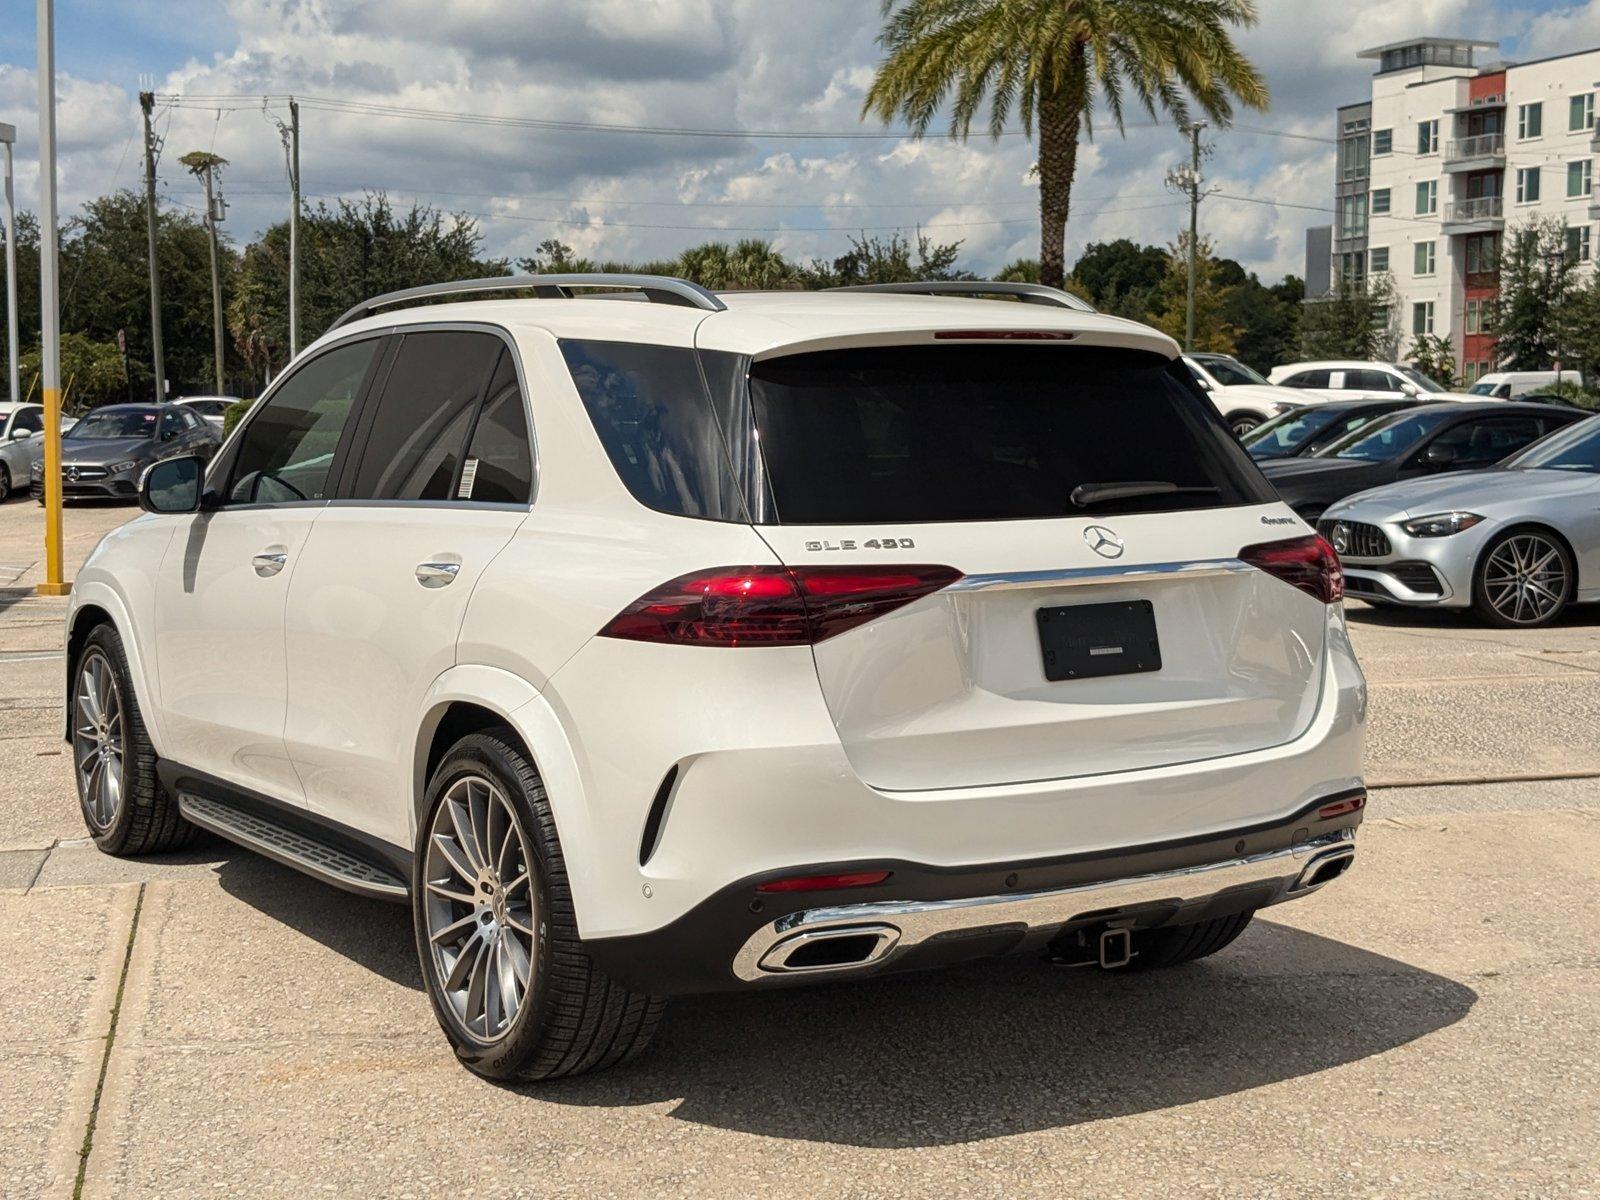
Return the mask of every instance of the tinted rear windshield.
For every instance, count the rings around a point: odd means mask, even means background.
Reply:
[[[978,521],[1193,509],[1268,502],[1277,498],[1177,363],[1143,352],[1103,348],[957,345],[890,347],[795,355],[757,362],[751,369],[750,394],[778,520],[785,524]]]
[[[579,394],[618,475],[638,502],[659,511],[709,519],[791,524],[976,521],[1162,511],[1272,502],[1277,497],[1178,362],[1141,352],[1102,348],[970,345],[903,346],[800,354],[753,363],[733,355],[627,343],[563,341],[562,348]]]

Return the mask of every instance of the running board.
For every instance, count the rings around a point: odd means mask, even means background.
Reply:
[[[192,823],[284,865],[292,867],[333,886],[368,897],[404,902],[410,891],[404,879],[390,869],[369,863],[335,846],[245,809],[190,791],[178,791],[178,802],[181,815]]]

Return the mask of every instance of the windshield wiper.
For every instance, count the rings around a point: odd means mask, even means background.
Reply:
[[[1123,481],[1079,484],[1070,494],[1069,498],[1074,507],[1085,508],[1110,501],[1150,496],[1203,493],[1208,494],[1218,494],[1220,489],[1213,486],[1182,486],[1166,481]]]

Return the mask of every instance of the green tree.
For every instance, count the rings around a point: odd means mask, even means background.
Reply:
[[[1449,389],[1460,387],[1460,380],[1457,374],[1457,362],[1452,340],[1442,335],[1419,334],[1414,336],[1410,362],[1415,369]]]
[[[16,258],[18,270],[19,355],[38,343],[39,336],[38,325],[40,307],[39,282],[39,231],[37,219],[30,211],[19,211],[16,215]],[[9,332],[7,322],[0,316],[0,364],[9,363]],[[0,381],[0,388],[7,386]]]
[[[127,377],[122,354],[114,342],[97,342],[80,332],[71,331],[62,333],[60,345],[60,361],[63,411],[80,414],[98,405],[126,400]],[[41,392],[42,346],[36,345],[19,358],[19,373],[25,397],[37,399]]]
[[[1238,330],[1227,321],[1225,311],[1231,288],[1220,281],[1225,272],[1213,253],[1210,238],[1201,237],[1196,256],[1194,346],[1195,350],[1231,354],[1235,349]],[[1149,314],[1148,321],[1180,342],[1186,333],[1189,234],[1184,231],[1169,247],[1165,255],[1166,269],[1157,293],[1155,306]]]
[[[1262,284],[1253,272],[1242,281],[1230,288],[1222,306],[1222,319],[1236,330],[1234,354],[1243,362],[1264,374],[1275,366],[1292,360],[1299,355],[1300,321],[1304,291],[1303,281],[1292,275],[1270,287]]]
[[[518,266],[524,272],[536,274],[582,273],[595,271],[595,266],[590,260],[577,257],[572,247],[552,237],[540,243],[534,255],[518,260]]]
[[[951,136],[965,139],[987,99],[989,134],[998,137],[1014,110],[1031,137],[1037,126],[1042,282],[1060,287],[1064,279],[1064,243],[1080,135],[1091,133],[1091,109],[1096,102],[1120,132],[1130,98],[1153,117],[1162,110],[1182,125],[1191,119],[1191,101],[1218,126],[1231,121],[1234,99],[1250,108],[1265,109],[1269,93],[1263,77],[1233,43],[1231,28],[1256,23],[1255,0],[882,0],[886,24],[878,40],[886,52],[862,111],[888,122],[901,114],[919,137],[948,106]]]
[[[1496,339],[1496,358],[1505,368],[1517,370],[1548,369],[1559,355],[1563,310],[1577,282],[1576,265],[1565,251],[1565,222],[1557,218],[1532,218],[1511,230],[1505,237],[1499,263],[1499,289],[1496,298],[1490,303],[1487,324]]]
[[[770,242],[759,239],[744,239],[733,245],[722,242],[709,242],[687,248],[680,254],[675,271],[671,272],[711,290],[742,289],[770,290],[798,286],[801,276],[800,269],[773,248]]]
[[[1563,366],[1578,369],[1586,386],[1592,393],[1600,383],[1600,274],[1590,276],[1587,284],[1570,291],[1564,310],[1562,335]]]
[[[1090,243],[1074,266],[1071,276],[1086,292],[1089,299],[1100,311],[1141,321],[1156,306],[1158,293],[1168,269],[1166,252],[1159,246],[1137,244],[1129,239],[1124,238],[1102,243]]]
[[[1040,267],[1037,259],[1019,258],[1005,265],[993,276],[996,281],[1037,283],[1040,281]]]
[[[851,249],[828,264],[814,261],[807,273],[807,282],[813,286],[845,286],[865,284],[972,279],[974,275],[957,267],[961,242],[939,243],[919,232],[915,248],[905,236],[897,232],[885,238],[863,234],[851,237]]]
[[[1398,345],[1397,306],[1392,277],[1386,273],[1369,276],[1362,285],[1339,273],[1333,289],[1327,296],[1307,301],[1301,312],[1301,354],[1309,359],[1338,359],[1345,358],[1387,361],[1395,357]]]
[[[415,204],[404,214],[395,210],[383,193],[370,193],[359,201],[340,200],[331,208],[323,202],[305,211],[300,224],[302,345],[320,335],[341,313],[370,296],[422,284],[509,273],[506,260],[479,258],[483,235],[474,219]],[[246,362],[259,379],[282,368],[288,357],[288,222],[271,226],[245,253],[229,310],[229,329]]]

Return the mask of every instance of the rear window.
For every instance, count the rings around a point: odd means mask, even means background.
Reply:
[[[958,345],[890,347],[802,354],[755,362],[750,371],[750,398],[778,521],[787,524],[983,521],[1194,509],[1269,502],[1276,498],[1206,400],[1184,376],[1185,366],[1150,353],[1104,348]]]

